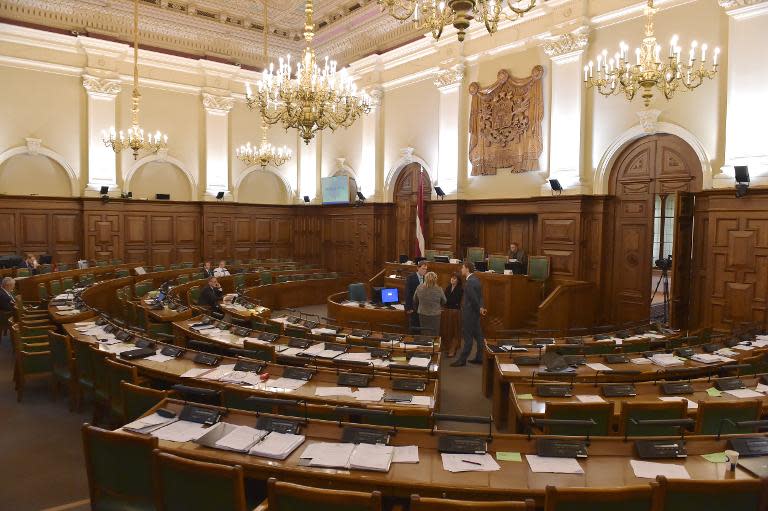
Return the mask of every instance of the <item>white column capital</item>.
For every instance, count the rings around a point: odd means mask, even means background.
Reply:
[[[768,0],[718,0],[718,4],[725,10],[727,15],[732,18],[738,20],[746,19],[763,15],[768,14]]]
[[[381,106],[382,101],[384,94],[384,88],[380,84],[376,84],[367,88],[366,91],[371,99],[371,106],[374,108]]]
[[[464,81],[466,66],[463,62],[461,62],[449,67],[440,69],[435,72],[433,82],[442,94],[449,93],[459,89]]]
[[[203,92],[202,97],[203,106],[208,114],[226,116],[234,105],[234,98],[230,95],[221,95]]]
[[[588,39],[589,33],[587,27],[580,27],[571,32],[547,38],[544,41],[543,48],[546,55],[556,64],[564,64],[572,61],[581,56],[588,44]]]
[[[122,91],[122,81],[117,77],[99,76],[92,74],[82,74],[83,86],[86,90],[89,97],[100,99],[114,100],[117,95]]]
[[[661,113],[661,110],[653,109],[644,109],[635,113],[639,119],[639,123],[644,132],[649,135],[657,133],[658,129],[659,117]]]

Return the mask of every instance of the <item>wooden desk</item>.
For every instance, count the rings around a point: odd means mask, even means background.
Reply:
[[[243,321],[249,321],[253,318],[257,318],[263,320],[269,319],[271,316],[271,311],[269,308],[257,305],[250,309],[247,309],[241,306],[235,306],[230,304],[220,303],[220,309],[231,317]]]
[[[661,384],[656,382],[641,382],[635,384],[637,396],[619,397],[609,397],[603,396],[599,385],[580,383],[574,384],[572,391],[573,397],[542,397],[537,395],[536,388],[538,386],[520,382],[511,384],[510,393],[511,404],[509,408],[508,423],[512,431],[525,432],[519,427],[523,424],[529,424],[532,417],[543,418],[546,412],[546,403],[578,403],[577,395],[600,395],[605,401],[614,403],[614,425],[617,425],[623,402],[646,402],[660,401],[659,397],[670,397],[662,392]],[[705,378],[690,381],[695,393],[679,396],[696,403],[707,402],[726,402],[749,401],[730,396],[724,393],[719,397],[712,397],[706,391],[713,386],[713,382]],[[759,376],[743,377],[742,380],[748,388],[754,389],[760,380]],[[688,417],[695,418],[698,410],[689,408]],[[768,406],[768,396],[762,396],[761,400],[764,407]],[[521,399],[517,396],[531,394],[534,399]]]
[[[350,321],[366,323],[366,329],[390,332],[408,332],[408,323],[407,316],[404,310],[382,308],[362,307],[358,305],[348,305],[344,303],[349,299],[347,291],[331,295],[327,297],[327,306],[328,316],[333,319],[341,326],[349,326]],[[391,325],[397,325],[400,330],[395,330]]]
[[[47,284],[50,281],[69,277],[76,280],[83,275],[89,274],[94,276],[95,280],[103,280],[112,277],[117,269],[131,269],[138,264],[121,264],[119,265],[113,265],[92,267],[87,269],[77,269],[34,275],[16,279],[17,287],[17,293],[21,295],[24,301],[35,303],[39,302],[38,288],[38,284],[43,283]]]
[[[505,420],[509,417],[510,383],[529,382],[534,378],[538,381],[583,382],[601,383],[616,382],[634,382],[663,380],[667,377],[680,376],[675,374],[675,370],[688,369],[685,376],[691,378],[709,375],[729,365],[726,363],[704,364],[690,360],[686,360],[683,365],[665,369],[653,364],[637,365],[632,363],[612,364],[605,364],[601,355],[587,357],[587,363],[601,363],[609,367],[614,371],[640,371],[636,374],[613,374],[609,371],[599,373],[585,366],[579,366],[574,373],[563,373],[556,376],[547,373],[543,380],[535,377],[535,373],[546,372],[545,366],[519,366],[520,372],[502,372],[499,364],[514,363],[514,357],[522,355],[516,352],[507,358],[495,357],[494,362],[494,377],[492,403],[493,415],[496,419],[498,427],[503,430],[507,425]],[[768,353],[768,348],[750,350],[732,358],[736,361],[763,353]]]
[[[316,396],[315,392],[318,387],[337,387],[338,371],[317,367],[314,377],[303,386],[295,390],[271,387],[261,384],[257,387],[247,387],[198,378],[181,378],[182,374],[193,368],[210,368],[192,361],[198,352],[188,349],[180,358],[161,363],[144,359],[130,360],[119,359],[121,363],[135,365],[138,369],[139,373],[148,377],[172,383],[181,383],[218,390],[230,388],[258,396],[271,397],[279,397],[305,400],[310,403],[341,405],[366,408],[406,411],[411,414],[421,412],[426,416],[438,407],[439,392],[437,380],[428,380],[426,389],[422,392],[409,392],[410,394],[431,397],[433,403],[431,407],[395,403],[358,401],[354,397],[336,396]],[[100,346],[103,351],[110,351],[93,337],[78,332],[73,324],[67,324],[62,327],[72,338]],[[375,375],[370,382],[370,387],[380,387],[387,391],[392,390],[391,378],[387,375]],[[280,377],[287,366],[269,363],[265,363],[264,373],[268,373],[272,379]],[[237,362],[237,358],[223,356],[219,365],[233,364]],[[165,343],[155,341],[161,348]]]
[[[313,279],[275,283],[248,288],[244,291],[244,295],[250,300],[258,300],[263,305],[273,310],[320,304],[324,303],[329,295],[345,289],[352,280],[350,276],[339,276],[335,278]]]
[[[647,484],[652,480],[636,478],[629,462],[634,458],[634,444],[621,439],[604,437],[591,439],[588,459],[578,460],[585,474],[577,475],[532,473],[524,455],[535,454],[535,440],[522,435],[496,434],[489,446],[490,452],[520,452],[523,456],[523,462],[499,462],[501,469],[495,472],[476,472],[450,473],[443,469],[437,446],[438,436],[428,431],[402,428],[391,437],[390,444],[396,446],[415,445],[419,447],[419,464],[393,463],[388,473],[308,467],[299,464],[299,458],[308,445],[318,442],[340,442],[342,430],[335,422],[310,420],[302,432],[308,439],[285,460],[281,461],[204,447],[191,442],[182,443],[159,441],[160,450],[203,461],[242,466],[247,477],[262,481],[270,477],[308,486],[369,492],[379,490],[387,497],[407,499],[414,493],[427,497],[486,500],[517,500],[534,497],[538,506],[542,506],[545,486],[614,488]],[[701,481],[755,478],[740,466],[733,472],[727,470],[725,463],[711,463],[699,455],[726,450],[726,436],[717,441],[713,436],[686,439],[689,457],[672,462],[683,465],[694,480]],[[223,420],[233,424],[254,426],[256,414],[231,409]],[[167,400],[157,406],[180,412],[182,405],[180,401]]]
[[[172,323],[176,321],[182,321],[191,318],[194,312],[191,308],[187,307],[185,311],[181,312],[164,306],[163,308],[157,309],[146,303],[144,298],[133,301],[139,306],[144,309],[146,315],[151,321],[159,323]]]

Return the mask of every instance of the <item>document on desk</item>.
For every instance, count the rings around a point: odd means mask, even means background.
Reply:
[[[573,474],[583,474],[584,471],[575,458],[545,457],[527,454],[525,456],[532,472],[537,473],[550,473]]]
[[[320,335],[324,334],[331,335],[335,335],[337,330],[321,327],[317,328],[314,328],[310,330],[313,335]]]
[[[280,378],[266,380],[266,387],[273,387],[285,389],[295,390],[299,388],[308,382],[304,380],[280,377]]]
[[[325,350],[325,343],[321,342],[312,345],[302,351],[304,354],[316,356],[317,355]]]
[[[652,364],[652,361],[646,358],[642,357],[637,357],[639,358],[634,358],[630,359],[630,362],[637,365],[648,365]]]
[[[301,348],[291,347],[286,347],[286,349],[279,351],[279,355],[286,356],[296,356],[303,351]]]
[[[576,395],[574,396],[579,402],[586,403],[602,403],[606,401],[600,396],[598,395]]]
[[[419,463],[419,453],[418,446],[414,445],[409,446],[395,446],[394,449],[392,463]]]
[[[156,354],[145,358],[145,360],[162,363],[175,359],[175,357],[167,356],[157,352]]]
[[[409,365],[417,367],[421,367],[426,368],[430,364],[431,360],[430,358],[424,357],[418,357],[415,356],[411,357],[408,363]]]
[[[356,361],[365,362],[370,361],[372,357],[370,352],[347,352],[349,353],[344,353],[337,357],[336,360],[352,361]]]
[[[330,359],[334,359],[343,353],[341,351],[331,350],[322,350],[313,355],[317,356],[319,358]]]
[[[747,345],[739,344],[737,345],[736,345],[732,348],[737,349],[743,351],[750,351],[756,348],[752,345]]]
[[[520,370],[517,364],[511,363],[506,363],[504,364],[499,364],[499,367],[502,373],[511,372],[520,372]]]
[[[193,368],[188,370],[184,373],[180,375],[180,378],[197,378],[213,370],[209,368]]]
[[[217,448],[239,452],[248,452],[254,445],[262,440],[269,432],[246,426],[235,426],[234,430],[222,437],[214,444]]]
[[[444,470],[454,473],[463,472],[487,472],[500,470],[500,467],[490,454],[463,454],[441,453],[441,456]]]
[[[660,400],[665,401],[671,402],[676,401],[685,401],[687,404],[687,410],[694,410],[698,408],[698,403],[694,401],[678,396],[665,396],[663,397],[659,397]]]
[[[328,443],[322,442],[313,444],[307,447],[300,457],[303,459],[309,459],[309,466],[329,468],[349,468],[351,455],[355,448],[355,444],[347,443]]]
[[[604,364],[600,363],[587,363],[586,366],[595,371],[599,371],[603,372],[608,371],[612,371],[612,369],[608,366]]]
[[[201,379],[212,380],[218,380],[226,374],[233,371],[235,364],[225,364],[219,366],[211,371],[204,374],[200,376]]]
[[[138,433],[148,434],[155,430],[167,425],[177,420],[175,417],[171,418],[163,417],[156,413],[140,418],[126,425],[121,428],[127,431]]]
[[[432,406],[432,398],[429,396],[420,396],[414,395],[409,403],[403,403],[406,404],[430,407]]]
[[[353,393],[351,387],[316,387],[315,391],[315,395],[320,396],[347,396],[352,397]]]
[[[636,460],[629,460],[635,475],[637,478],[655,479],[657,476],[662,475],[668,478],[679,479],[692,479],[684,466],[671,463],[661,463]]]
[[[287,433],[271,432],[260,442],[255,445],[249,450],[249,454],[256,456],[280,460],[284,460],[297,448],[305,441],[305,435],[296,435]]]
[[[152,436],[156,437],[161,440],[180,442],[187,442],[195,440],[206,433],[205,425],[193,422],[178,420],[166,426],[160,428],[152,432]]]
[[[764,393],[762,394],[768,393],[768,385],[762,384],[763,383],[758,383],[755,389],[756,392]]]
[[[742,389],[726,390],[722,392],[734,397],[741,399],[754,398],[760,398],[764,397],[764,395],[754,390],[744,388],[746,389]]]
[[[388,445],[378,444],[368,444],[362,443],[356,445],[349,459],[349,465],[350,469],[365,470],[380,472],[388,472],[393,459],[394,447]]]
[[[377,402],[381,400],[385,393],[385,389],[378,387],[369,387],[365,388],[357,388],[359,389],[352,394],[354,398],[359,401],[373,402]]]

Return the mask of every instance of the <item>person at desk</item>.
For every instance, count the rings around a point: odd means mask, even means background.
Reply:
[[[523,268],[527,268],[527,256],[525,252],[520,248],[517,242],[512,242],[510,245],[510,249],[508,254],[508,258],[509,262],[518,262],[522,264]]]
[[[462,266],[461,271],[465,280],[461,310],[462,329],[464,344],[459,357],[451,366],[456,367],[465,366],[471,353],[473,344],[477,346],[475,358],[471,359],[469,363],[482,364],[483,336],[481,325],[481,316],[486,315],[487,311],[484,307],[482,289],[482,284],[478,276],[474,274],[474,264],[469,261],[465,261]]]
[[[209,278],[214,276],[214,269],[212,268],[212,264],[209,260],[204,263],[203,271],[204,275],[205,278]]]
[[[417,304],[417,308],[421,329],[420,333],[424,335],[437,336],[440,332],[440,327],[442,307],[447,301],[443,290],[438,286],[436,273],[432,272],[427,272],[424,277],[424,283],[418,286],[414,294],[414,303]]]
[[[40,265],[34,255],[28,253],[26,258],[20,267],[23,268],[27,268],[31,274],[37,274]]]
[[[445,288],[444,293],[446,297],[446,303],[441,324],[441,340],[446,349],[447,356],[452,359],[455,355],[459,345],[460,325],[460,310],[463,294],[463,290],[459,273],[455,272],[451,276],[449,285]]]
[[[223,259],[219,263],[218,267],[215,268],[213,274],[216,278],[217,277],[229,276],[230,274],[226,267],[226,263]]]
[[[0,311],[4,312],[13,313],[15,306],[14,292],[15,284],[15,280],[10,277],[4,277],[0,285]]]
[[[406,279],[405,296],[405,304],[404,308],[407,315],[408,315],[410,328],[412,333],[419,333],[419,319],[418,314],[414,312],[414,295],[416,290],[423,282],[428,269],[426,259],[422,259],[416,263],[417,267],[417,271],[408,275]]]
[[[197,304],[201,306],[210,307],[213,311],[217,311],[219,308],[219,303],[223,297],[223,291],[216,277],[210,277],[208,280],[208,284],[200,293]]]

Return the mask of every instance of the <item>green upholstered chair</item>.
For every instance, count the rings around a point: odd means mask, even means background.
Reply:
[[[28,268],[17,268],[16,271],[16,277],[29,277],[31,274]]]
[[[41,302],[48,302],[50,298],[50,296],[47,288],[45,283],[38,283],[37,287],[38,291],[37,296],[38,294],[38,300]]]
[[[191,268],[193,267],[193,263],[191,262],[182,262],[182,268],[187,269]]]
[[[126,423],[134,421],[140,417],[150,409],[159,403],[169,395],[168,391],[152,389],[152,388],[134,384],[127,381],[121,381],[120,385],[123,403],[124,419]]]
[[[134,284],[134,296],[137,298],[143,298],[147,293],[153,289],[153,284],[152,280],[144,280]]]
[[[259,274],[260,284],[262,285],[271,284],[273,283],[272,272],[266,271],[260,271]]]
[[[129,305],[133,307],[136,318],[136,324],[140,330],[144,331],[152,336],[170,340],[173,337],[172,324],[167,322],[160,323],[158,322],[153,322],[149,319],[145,309],[141,306],[133,303]]]
[[[201,290],[200,291],[200,286],[192,286],[188,291],[188,301],[189,305],[196,305],[198,302]]]
[[[101,412],[108,412],[109,408],[110,390],[109,373],[106,362],[109,356],[107,352],[99,350],[97,346],[90,346],[93,371],[94,390],[93,394],[94,400],[94,423],[99,416]]]
[[[431,262],[435,261],[435,257],[439,254],[437,250],[432,250],[428,249],[426,250],[425,251],[425,256],[427,260]]]
[[[128,382],[134,384],[139,384],[138,369],[134,366],[124,364],[111,359],[105,359],[109,389],[109,410],[111,417],[116,418],[118,422],[125,423],[125,414],[123,396],[123,392],[121,386],[121,382]]]
[[[58,280],[55,279],[50,281],[49,282],[50,295],[54,297],[62,293],[62,285],[60,280]]]
[[[654,511],[691,511],[714,510],[759,510],[763,511],[768,508],[768,479],[742,479],[708,480],[704,481],[675,479],[667,479],[663,476],[658,476],[657,506]]]
[[[79,277],[79,281],[82,285],[86,286],[91,285],[95,283],[95,277],[93,274],[89,273],[87,274],[83,274]]]
[[[112,265],[118,265],[123,264],[123,260],[121,259],[112,259],[111,262]]]
[[[153,272],[158,272],[165,271],[165,266],[163,265],[155,265],[152,269]]]
[[[62,287],[65,290],[70,290],[74,288],[74,279],[71,277],[65,277],[61,279]]]
[[[282,326],[280,323],[267,321],[268,322],[262,322],[259,318],[251,317],[251,329],[269,333],[282,334]]]
[[[44,274],[51,273],[52,271],[52,265],[50,264],[41,264],[38,269],[38,273],[40,274]]]
[[[653,511],[654,495],[658,487],[655,482],[648,485],[638,486],[630,486],[615,488],[557,488],[553,486],[546,486],[544,511],[615,511],[619,509],[623,511]]]
[[[243,470],[240,465],[230,466],[191,460],[156,450],[154,454],[154,469],[157,485],[156,495],[157,499],[157,509],[161,511],[247,511],[244,483]]]
[[[70,401],[70,409],[72,409],[74,401],[74,396],[76,392],[74,362],[70,338],[68,336],[59,334],[52,331],[48,331],[48,336],[52,362],[52,370],[57,390],[62,385],[68,389]]]
[[[174,264],[170,264],[169,268],[172,270],[176,270],[181,268],[181,264],[179,263],[172,263]]]
[[[271,477],[267,482],[267,501],[269,511],[298,511],[302,510],[323,511],[382,511],[382,497],[379,491],[369,493],[309,487],[285,482],[280,482]]]
[[[738,427],[733,423],[743,421],[752,421],[760,419],[762,410],[762,402],[758,400],[740,400],[736,401],[704,401],[699,403],[696,418],[695,433],[707,435],[728,434],[743,434],[756,432],[754,427]]]
[[[245,284],[245,274],[239,273],[241,274],[234,274],[232,277],[233,285],[236,291],[239,287],[246,285]]]
[[[289,281],[290,277],[289,275],[278,275],[276,278],[276,282],[279,283],[281,283]]]
[[[363,302],[367,301],[367,294],[365,286],[363,283],[351,283],[348,287],[348,299],[352,301]]]
[[[60,271],[65,271],[69,270],[69,264],[63,263],[59,263],[57,266],[57,270]]]
[[[115,276],[118,278],[122,278],[127,277],[130,275],[130,271],[127,269],[123,268],[121,269],[117,269],[115,272]]]
[[[496,273],[504,274],[505,266],[508,260],[507,256],[501,255],[489,255],[488,262],[488,268]]]
[[[483,261],[485,258],[485,249],[482,247],[467,247],[467,260],[473,262]]]
[[[83,398],[87,395],[91,395],[94,390],[94,376],[93,361],[90,344],[84,341],[73,339],[72,344],[75,366],[75,381],[77,385],[77,391],[75,395],[75,409],[80,411]]]
[[[86,468],[88,476],[91,509],[95,511],[115,511],[119,510],[142,511],[152,511],[156,510],[154,497],[155,493],[152,466],[153,451],[157,448],[158,441],[155,437],[105,430],[84,424],[82,428],[83,444]]]
[[[109,261],[107,260],[100,260],[96,261],[96,266],[99,267],[104,267],[109,265]]]
[[[275,363],[276,357],[274,346],[270,345],[266,345],[247,340],[245,340],[243,344],[244,350],[248,351],[247,358]],[[245,356],[245,354],[234,354],[232,355]]]
[[[51,384],[53,384],[52,360],[49,345],[45,336],[41,339],[37,338],[22,338],[19,333],[18,325],[11,326],[11,334],[14,345],[14,353],[15,357],[14,370],[13,374],[17,396],[17,403],[22,401],[25,384],[29,378],[48,378]]]
[[[547,402],[545,409],[545,418],[560,420],[587,420],[592,419],[596,424],[591,427],[587,427],[556,425],[548,425],[544,427],[544,433],[552,435],[591,436],[606,436],[610,434],[614,408],[613,402],[596,403],[564,402]]]
[[[527,499],[523,502],[517,501],[480,501],[458,500],[435,498],[423,498],[418,495],[411,495],[410,506],[410,511],[535,511],[535,503],[532,499]]]
[[[180,284],[185,284],[189,282],[189,276],[187,275],[179,275],[176,280],[177,284],[182,285]]]
[[[619,422],[619,434],[623,436],[670,436],[679,435],[679,428],[674,426],[665,426],[634,424],[632,419],[639,420],[682,419],[686,417],[687,405],[686,401],[658,402],[627,401],[622,404]]]

